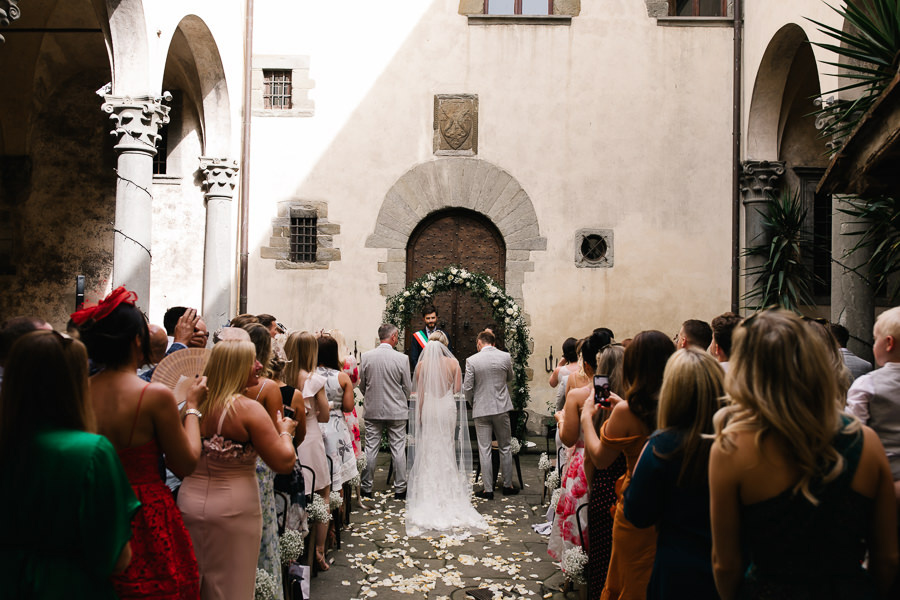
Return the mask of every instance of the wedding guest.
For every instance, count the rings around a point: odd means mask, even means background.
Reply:
[[[850,334],[846,327],[838,323],[830,323],[830,329],[832,334],[835,338],[839,345],[841,354],[848,369],[849,369],[854,380],[873,370],[873,364],[857,356],[847,348],[850,338]]]
[[[592,426],[594,415],[600,408],[591,394],[585,401],[581,416],[585,442],[585,451],[597,469],[607,468],[621,452],[625,455],[627,467],[618,496],[613,528],[613,543],[606,583],[601,598],[605,600],[645,598],[655,556],[656,534],[654,529],[638,529],[625,519],[622,493],[627,489],[638,457],[651,432],[655,429],[658,397],[666,362],[675,349],[671,339],[660,331],[645,331],[638,334],[625,350],[623,368],[626,393],[624,401],[614,394],[610,395],[610,415],[601,428],[599,437]]]
[[[713,333],[712,329],[709,324],[704,321],[695,319],[689,319],[683,323],[681,328],[674,341],[677,349],[693,346],[706,351],[712,343]]]
[[[275,472],[258,456],[256,466],[256,473],[259,490],[262,515],[262,536],[257,568],[267,571],[273,578],[277,589],[282,589],[281,564],[278,547],[278,528],[274,486]],[[257,384],[244,390],[244,395],[257,401],[264,407],[275,425],[283,407],[281,392],[277,384],[271,380],[269,366],[272,355],[272,338],[267,328],[260,323],[250,323],[242,327],[248,332],[256,352],[256,359],[263,367],[257,375]]]
[[[285,343],[285,352],[289,361],[285,368],[284,378],[288,382],[292,382],[301,393],[303,400],[302,405],[292,404],[299,418],[304,415],[307,433],[298,449],[298,456],[301,464],[311,469],[311,473],[304,472],[305,494],[317,493],[327,505],[330,497],[331,481],[331,472],[328,466],[323,437],[319,424],[327,424],[330,418],[329,407],[324,388],[325,378],[315,373],[318,346],[316,338],[313,333],[305,332],[290,332]],[[315,523],[316,561],[319,570],[328,570],[330,567],[325,558],[325,546],[328,524],[323,522]]]
[[[844,359],[840,351],[840,347],[837,341],[831,333],[830,327],[825,319],[817,319],[803,318],[804,321],[811,329],[826,351],[831,362],[836,375],[839,388],[839,394],[844,399],[853,380],[853,377],[849,369],[845,364]]]
[[[6,364],[7,357],[12,346],[19,338],[32,331],[41,329],[52,330],[52,326],[42,319],[36,317],[24,316],[9,319],[3,322],[0,326],[0,383],[3,380]]]
[[[749,318],[735,330],[733,367],[724,380],[729,403],[715,417],[716,439],[711,451],[709,471],[714,577],[722,600],[737,598],[872,598],[887,592],[897,568],[896,507],[892,486],[892,478],[883,446],[874,432],[840,410],[841,400],[831,360],[812,332],[795,314],[781,310],[767,310]]]
[[[171,344],[167,350],[167,354],[183,348],[206,348],[209,336],[208,328],[196,309],[184,307],[174,307],[167,310],[164,316],[164,325],[167,335],[171,337]]]
[[[667,363],[660,393],[656,431],[650,438],[634,470],[629,487],[624,495],[625,518],[637,527],[646,528],[655,526],[658,532],[656,556],[647,593],[648,600],[675,598],[689,590],[691,598],[717,600],[718,596],[712,576],[708,470],[709,452],[712,440],[702,437],[713,433],[713,418],[723,394],[723,373],[716,360],[705,349],[689,346],[673,354]]]
[[[229,326],[234,327],[242,328],[247,325],[253,323],[259,323],[259,319],[257,316],[250,314],[245,313],[235,316],[231,321]]]
[[[359,381],[359,375],[358,364],[354,356],[350,353],[346,343],[344,334],[339,329],[334,329],[329,332],[338,344],[338,362],[341,366],[341,371],[347,374],[355,390],[358,385]],[[354,456],[358,459],[363,455],[360,432],[359,421],[355,404],[353,410],[344,413],[345,421],[350,432],[353,445]]]
[[[177,501],[191,536],[202,576],[200,594],[202,599],[251,598],[254,593],[256,571],[262,532],[262,518],[258,483],[255,474],[257,455],[276,473],[291,473],[296,457],[293,442],[295,422],[277,415],[275,426],[265,408],[258,402],[243,395],[242,391],[257,384],[257,373],[263,368],[256,359],[255,346],[249,342],[227,341],[214,345],[204,372],[209,391],[198,407],[203,449],[197,469],[183,481]]]
[[[582,368],[587,382],[584,386],[572,389],[567,393],[562,418],[559,422],[559,434],[561,442],[567,447],[566,466],[560,482],[561,493],[556,508],[556,514],[548,543],[548,554],[556,560],[561,562],[566,551],[575,547],[588,546],[587,540],[588,532],[586,526],[579,532],[577,510],[588,502],[588,480],[584,463],[584,444],[581,430],[580,413],[586,398],[593,393],[593,375],[599,374],[597,360],[600,351],[609,344],[609,337],[595,330],[580,346],[580,353]]]
[[[738,315],[732,312],[727,312],[714,318],[711,324],[713,332],[713,340],[709,350],[712,355],[719,361],[723,369],[727,372],[728,368],[732,345],[732,333],[735,327],[741,322],[742,318]]]
[[[591,460],[584,460],[585,476],[590,483],[587,516],[590,543],[588,547],[588,562],[585,569],[588,598],[599,598],[605,584],[612,547],[613,509],[617,501],[615,486],[617,481],[626,472],[626,463],[624,454],[620,453],[606,469],[596,469]],[[610,392],[620,397],[625,395],[623,376],[623,363],[625,348],[619,344],[610,344],[601,351],[596,362],[599,373],[608,375]],[[608,415],[607,411],[597,411],[592,425],[596,433]]]
[[[258,323],[266,328],[271,338],[275,338],[280,333],[284,333],[282,328],[273,315],[264,313],[256,316]]]
[[[201,446],[197,406],[206,391],[204,382],[196,382],[187,395],[184,414],[180,416],[173,393],[163,385],[145,382],[136,375],[138,365],[148,363],[149,333],[145,317],[135,305],[136,295],[120,286],[94,307],[86,308],[73,314],[72,319],[78,324],[82,339],[94,364],[103,369],[91,378],[90,395],[99,433],[107,437],[115,447],[137,497],[143,505],[133,522],[133,559],[127,570],[113,579],[119,598],[196,598],[199,587],[197,564],[190,539],[170,491],[159,469],[161,451],[165,457],[165,465],[178,477],[183,478],[193,471],[200,456]]]
[[[124,571],[131,559],[131,521],[140,506],[112,445],[106,437],[94,433],[95,422],[88,395],[87,352],[81,343],[55,332],[34,330],[20,337],[8,350],[5,363],[9,366],[0,394],[0,475],[9,486],[0,496],[0,588],[4,597],[42,599],[61,598],[113,600],[117,598],[110,576]]]
[[[338,357],[338,345],[336,340],[328,334],[320,334],[317,338],[317,366],[316,373],[325,378],[325,392],[328,399],[330,410],[330,421],[322,427],[327,453],[332,459],[332,490],[341,490],[343,484],[355,478],[359,473],[353,447],[351,435],[344,416],[344,412],[352,412],[354,405],[353,386],[348,375],[341,370],[342,366]]]

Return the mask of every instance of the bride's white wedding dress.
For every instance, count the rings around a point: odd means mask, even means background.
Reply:
[[[460,375],[458,364],[447,348],[437,341],[431,341],[426,344],[416,369],[416,403],[410,418],[411,435],[408,450],[412,466],[409,476],[407,494],[406,531],[408,536],[446,535],[460,538],[487,531],[487,523],[472,505],[469,475],[471,471],[471,447],[469,442],[465,402],[460,396],[458,404],[454,392],[459,389]]]

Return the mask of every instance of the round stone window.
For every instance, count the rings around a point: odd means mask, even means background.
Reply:
[[[601,235],[595,234],[589,234],[583,238],[581,245],[581,253],[585,260],[592,262],[597,262],[605,258],[607,251],[607,245],[605,240]]]

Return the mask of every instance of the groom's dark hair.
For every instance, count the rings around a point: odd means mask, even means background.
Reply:
[[[432,304],[427,304],[422,307],[421,313],[422,317],[424,317],[429,314],[433,313],[438,314],[436,307]]]
[[[495,345],[496,339],[495,335],[488,331],[483,331],[477,336],[477,340],[478,340],[485,344],[491,345],[491,346]]]

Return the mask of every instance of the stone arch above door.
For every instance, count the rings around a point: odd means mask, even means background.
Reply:
[[[466,208],[484,215],[497,227],[503,237],[506,247],[506,291],[522,306],[524,273],[535,269],[530,252],[537,250],[546,250],[548,240],[540,235],[539,225],[531,199],[515,178],[504,170],[486,161],[475,158],[446,158],[427,162],[416,166],[400,177],[387,193],[377,217],[374,231],[366,241],[366,248],[387,248],[387,260],[379,264],[379,270],[387,274],[387,283],[381,286],[382,295],[389,296],[402,290],[406,283],[406,251],[410,236],[422,219],[439,210],[451,208]]]

